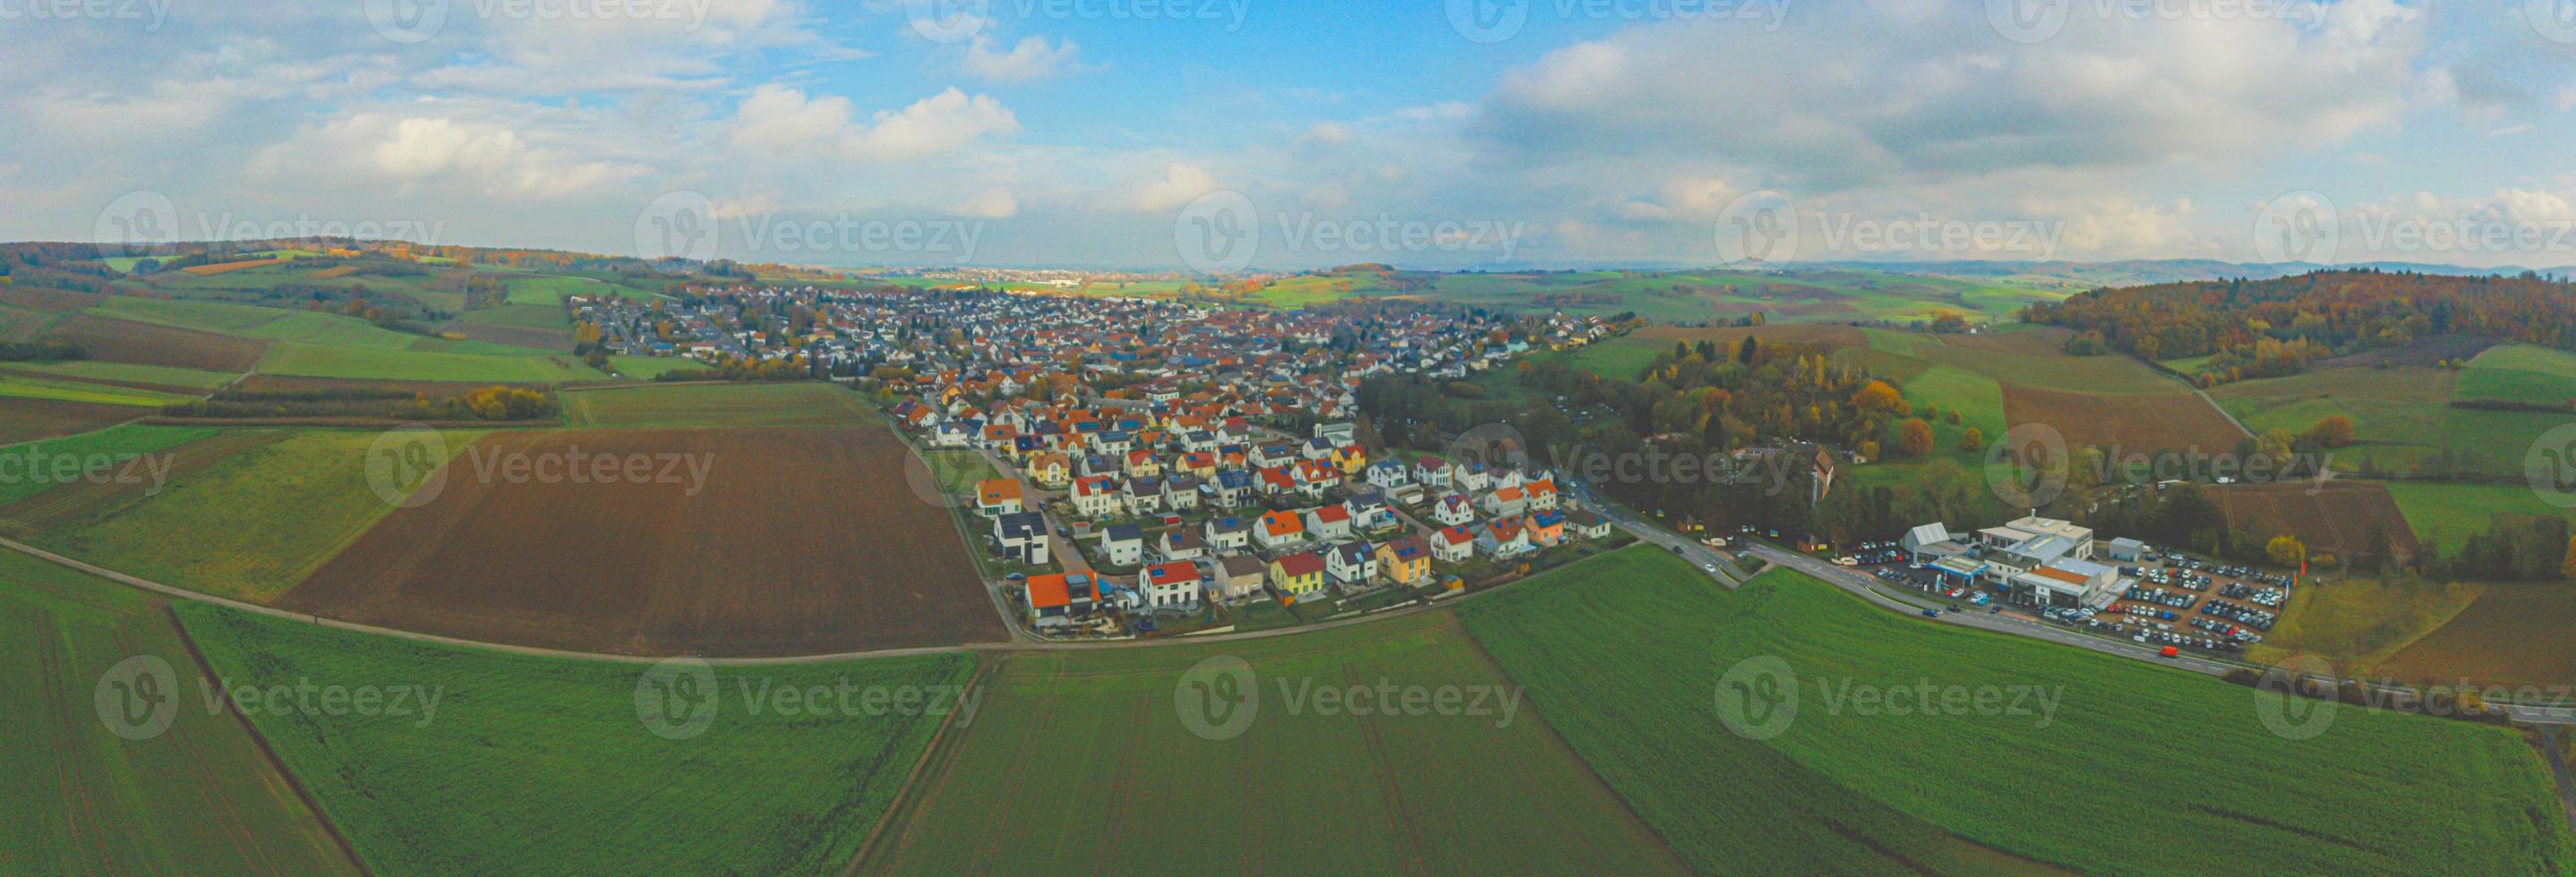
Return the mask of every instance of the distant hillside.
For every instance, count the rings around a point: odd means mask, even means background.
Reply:
[[[2026,312],[2027,320],[2066,326],[2083,333],[2069,345],[2104,345],[2152,360],[2205,360],[2196,366],[2203,373],[2224,378],[2275,376],[2299,371],[2312,359],[2408,345],[2420,339],[2458,335],[2576,350],[2576,284],[2531,275],[2508,277],[2336,269],[2273,279],[2187,282],[2091,291],[2056,302],[2035,303]]]

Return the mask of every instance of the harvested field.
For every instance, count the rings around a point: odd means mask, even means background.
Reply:
[[[2394,499],[2379,483],[2330,481],[2320,485],[2306,480],[2256,485],[2236,485],[2213,488],[2208,492],[2225,514],[2231,527],[2260,532],[2275,530],[2295,536],[2315,553],[2382,556],[2392,550],[2397,557],[2411,558],[2419,551],[2419,543]],[[2374,541],[2374,528],[2387,545]]]
[[[616,428],[661,429],[744,427],[875,427],[859,395],[820,382],[754,384],[732,383],[704,383],[603,387],[563,393],[561,399],[567,423],[577,428]]]
[[[397,391],[438,398],[460,395],[474,390],[497,385],[489,382],[470,382],[411,380],[373,380],[258,374],[251,374],[235,384],[233,389],[254,394],[303,393],[324,393],[355,390],[380,391]],[[503,383],[498,385],[543,391],[549,388],[541,383]]]
[[[820,653],[1000,640],[1004,631],[946,511],[915,498],[904,477],[907,449],[884,428],[837,431],[763,430],[513,433],[494,435],[451,460],[443,494],[423,506],[397,511],[283,598],[283,606],[361,622],[479,639],[559,648],[639,654],[763,655]],[[510,455],[566,459],[579,453],[675,455],[684,462],[668,480],[659,472],[636,483],[520,483],[476,471]]]
[[[2129,451],[2179,450],[2196,447],[2212,453],[2231,449],[2246,435],[2213,406],[2190,393],[2109,395],[2008,384],[2003,387],[2004,412],[2010,424],[2045,423],[2060,431],[2071,446],[2116,446]]]
[[[1767,342],[1814,341],[1843,346],[1866,346],[1866,341],[1861,329],[1852,326],[1820,324],[1775,324],[1755,327],[1694,328],[1659,325],[1646,327],[1634,333],[1633,337],[1655,341],[1667,348],[1674,342],[1696,343],[1701,340],[1714,340],[1723,343],[1739,343],[1748,333]]]
[[[210,276],[288,263],[291,259],[278,258],[239,261],[195,266],[179,269],[185,273],[198,276]]]
[[[77,434],[136,419],[151,412],[130,406],[48,399],[10,397],[0,399],[0,445],[5,445]]]
[[[2417,640],[2377,668],[2378,674],[2407,681],[2456,683],[2463,679],[2482,684],[2515,685],[2564,685],[2576,678],[2576,638],[2566,635],[2567,620],[2576,616],[2576,584],[2550,583],[2487,585],[2478,599],[2444,625]]]
[[[44,336],[48,340],[80,344],[90,360],[235,373],[246,372],[256,364],[268,346],[268,342],[202,331],[89,315],[76,315],[55,326]]]
[[[2501,342],[2490,338],[2455,335],[2422,337],[2402,346],[2378,349],[2319,361],[2317,365],[2324,368],[2398,366],[2431,366],[2444,360],[2464,361],[2472,359]]]

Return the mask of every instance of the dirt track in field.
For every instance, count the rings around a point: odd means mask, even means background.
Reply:
[[[644,655],[765,656],[1002,641],[1008,639],[946,511],[917,499],[904,483],[905,448],[883,428],[849,430],[576,431],[498,434],[457,455],[438,498],[419,508],[398,510],[281,600],[281,607],[375,625],[527,646]],[[567,460],[575,448],[588,455],[654,453],[653,474],[639,483],[521,483],[477,470],[504,454]],[[695,496],[686,460],[705,467]]]

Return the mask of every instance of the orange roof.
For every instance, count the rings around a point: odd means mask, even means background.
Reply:
[[[988,479],[980,482],[979,491],[983,504],[997,504],[1003,501],[1021,499],[1023,495],[1022,487],[1019,482],[1013,479]]]
[[[1275,511],[1264,514],[1264,526],[1271,535],[1283,535],[1302,532],[1303,526],[1299,516],[1291,512]]]
[[[1098,600],[1096,585],[1089,574],[1077,572],[1032,576],[1027,581],[1027,591],[1031,605],[1042,608],[1067,606],[1076,595],[1089,602]]]

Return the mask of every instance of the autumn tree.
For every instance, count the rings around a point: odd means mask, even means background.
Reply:
[[[2342,415],[2331,415],[2320,420],[2303,436],[2309,443],[2326,448],[2340,448],[2351,444],[2355,439],[2354,426],[2350,418]]]
[[[2576,537],[2571,537],[2567,550],[2562,560],[2560,570],[2562,578],[2576,580]]]
[[[2265,553],[2274,563],[2284,566],[2294,565],[2306,557],[2306,548],[2299,540],[2287,534],[2274,537],[2266,544]]]
[[[1986,438],[1980,429],[1971,426],[1963,433],[1960,444],[1961,450],[1973,453],[1982,452],[1986,442]]]
[[[1931,425],[1920,418],[1910,418],[1899,424],[1898,437],[1898,444],[1900,452],[1909,457],[1919,457],[1928,453],[1933,449],[1935,440]]]

